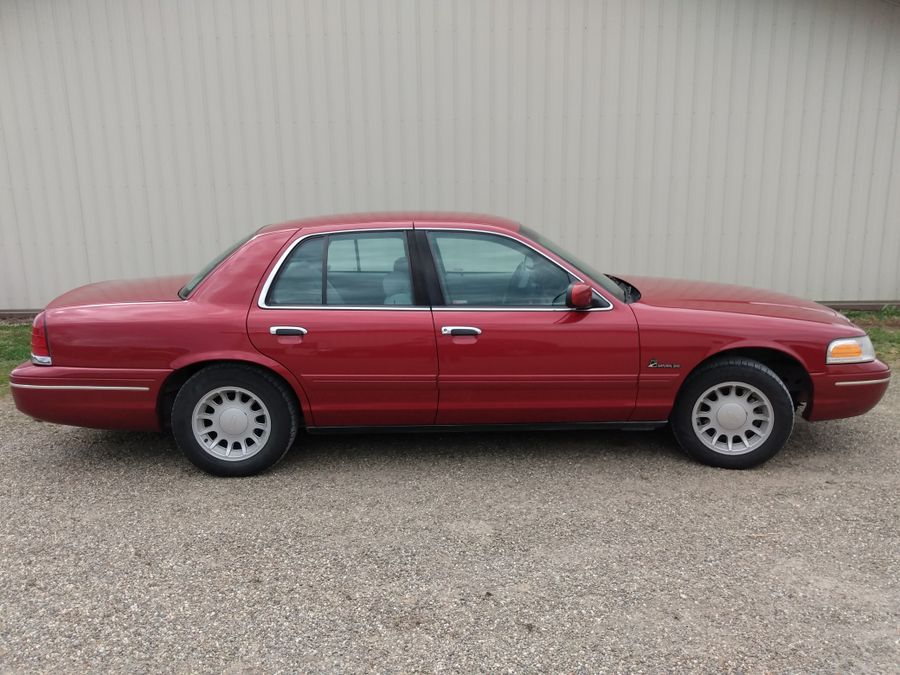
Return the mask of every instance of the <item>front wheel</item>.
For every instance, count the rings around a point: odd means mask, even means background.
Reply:
[[[290,390],[276,377],[260,369],[237,364],[219,364],[204,368],[192,376],[178,392],[172,409],[172,428],[177,444],[192,463],[211,474],[222,476],[248,476],[264,471],[279,461],[293,443],[299,424],[297,405]]]
[[[732,469],[747,469],[767,461],[783,447],[792,432],[794,417],[794,409],[790,394],[781,380],[772,370],[755,360],[743,358],[727,358],[710,363],[689,376],[678,396],[670,421],[677,441],[688,455],[708,465]]]

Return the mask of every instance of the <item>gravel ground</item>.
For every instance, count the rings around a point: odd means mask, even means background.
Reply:
[[[94,431],[38,424],[16,413],[9,398],[0,399],[0,537],[0,671],[152,670],[157,671],[499,671],[696,670],[897,672],[900,655],[900,569],[898,531],[900,508],[900,388],[894,383],[884,403],[864,418],[810,425],[799,420],[788,448],[762,468],[747,472],[716,471],[687,461],[667,432],[600,433],[596,432],[340,437],[307,437],[268,475],[242,480],[214,479],[193,469],[165,436]]]

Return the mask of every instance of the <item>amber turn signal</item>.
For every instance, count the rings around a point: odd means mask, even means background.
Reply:
[[[862,337],[838,339],[831,342],[828,346],[826,360],[827,364],[858,363],[868,362],[876,360],[873,345],[867,335]]]

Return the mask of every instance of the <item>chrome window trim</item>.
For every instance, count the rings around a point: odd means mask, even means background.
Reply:
[[[257,306],[262,309],[291,310],[324,310],[425,311],[487,311],[568,312],[572,311],[587,312],[603,312],[615,309],[614,304],[591,284],[592,291],[605,302],[607,306],[580,310],[576,310],[566,306],[554,307],[540,306],[536,307],[522,306],[518,307],[504,306],[430,306],[426,305],[404,306],[378,305],[355,306],[347,305],[269,305],[264,301],[277,274],[294,249],[308,238],[333,234],[382,232],[437,231],[463,232],[504,237],[525,246],[572,276],[579,282],[584,283],[584,279],[569,268],[555,261],[526,241],[505,233],[473,228],[443,227],[439,226],[413,227],[402,226],[386,228],[359,228],[310,233],[302,236],[292,242],[280,257],[269,274],[257,299]]]
[[[577,310],[564,305],[560,307],[544,306],[533,307],[523,306],[519,307],[503,306],[440,306],[432,307],[433,311],[579,311],[609,311],[614,309],[612,302],[591,284],[592,291],[606,303],[607,307],[592,308],[585,310]],[[452,227],[426,226],[414,229],[425,232],[436,231],[463,232],[503,237],[516,242],[530,249],[554,265],[567,273],[581,283],[585,283],[584,278],[578,275],[571,269],[554,260],[528,242],[509,234],[488,230]]]
[[[507,312],[577,312],[581,313],[592,312],[602,312],[611,311],[614,307],[609,307],[582,309],[577,309],[566,306],[556,307],[533,307],[523,306],[519,307],[497,306],[461,306],[434,306],[431,311],[447,311],[456,312],[463,311],[474,312],[478,311]]]
[[[283,310],[364,310],[377,311],[381,310],[394,311],[429,311],[431,308],[427,306],[405,306],[401,307],[386,305],[369,305],[365,306],[349,305],[280,305],[272,306],[261,304],[258,306],[264,309]]]

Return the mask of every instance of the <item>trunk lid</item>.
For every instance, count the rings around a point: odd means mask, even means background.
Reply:
[[[49,303],[46,309],[54,309],[90,305],[181,301],[177,293],[191,277],[191,275],[176,275],[170,276],[125,280],[116,280],[93,283],[74,289],[59,296]]]

